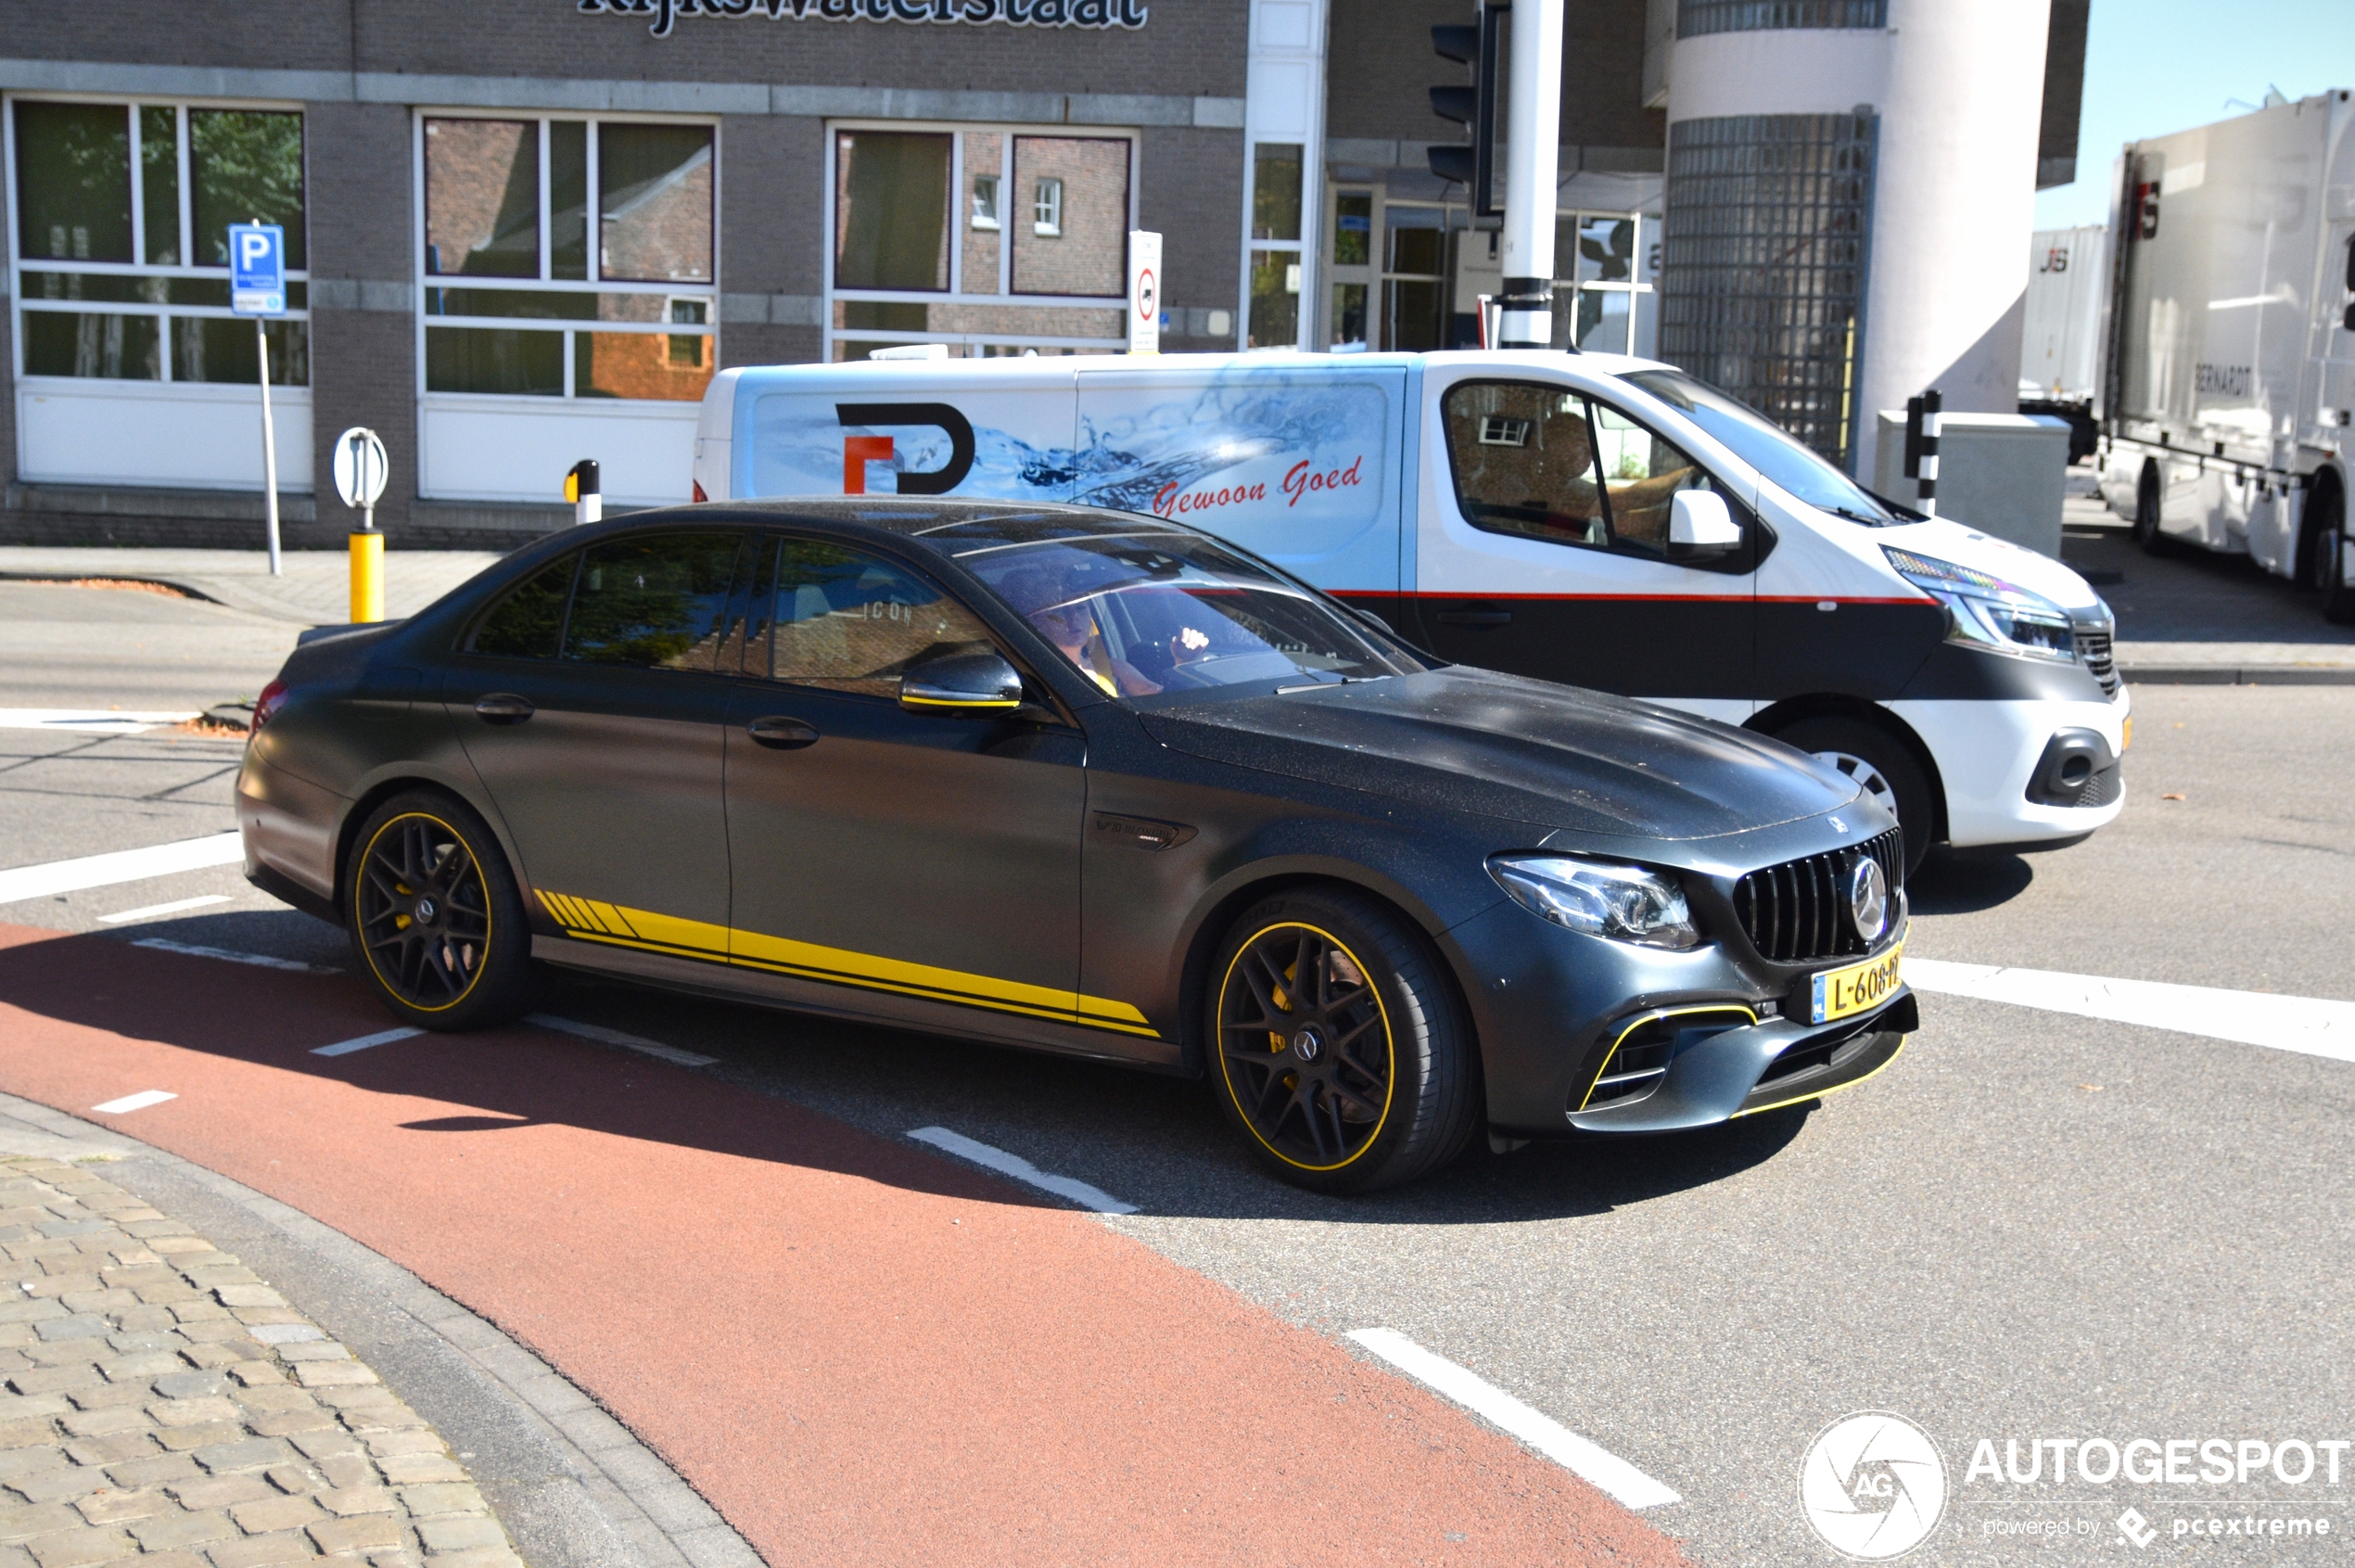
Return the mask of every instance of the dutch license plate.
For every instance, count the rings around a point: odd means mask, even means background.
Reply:
[[[1899,986],[1903,943],[1878,958],[1837,970],[1819,973],[1812,977],[1812,1022],[1820,1024],[1869,1010],[1890,997]]]

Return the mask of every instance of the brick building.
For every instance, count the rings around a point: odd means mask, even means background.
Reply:
[[[255,329],[227,311],[225,225],[256,217],[286,225],[294,272],[288,316],[267,330],[288,542],[337,542],[350,521],[326,481],[329,443],[349,425],[377,429],[394,464],[378,518],[393,544],[502,544],[555,524],[562,476],[577,457],[596,456],[616,505],[684,499],[697,397],[719,366],[858,356],[892,342],[945,341],[956,354],[1107,351],[1120,348],[1127,232],[1164,235],[1165,350],[1419,348],[1456,342],[1496,268],[1464,196],[1428,172],[1424,148],[1456,135],[1429,111],[1428,87],[1460,76],[1431,52],[1430,26],[1470,19],[1470,0],[358,0],[348,6],[271,0],[195,12],[172,0],[114,0],[107,6],[14,6],[0,15],[9,241],[3,539],[17,542],[253,542],[261,511]],[[1650,351],[1665,130],[1658,0],[1571,0],[1562,127],[1560,339]]]

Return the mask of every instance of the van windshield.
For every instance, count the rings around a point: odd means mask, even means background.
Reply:
[[[1648,370],[1628,374],[1625,379],[1687,413],[1694,422],[1788,493],[1804,503],[1868,526],[1889,526],[1911,520],[1861,487],[1827,461],[1743,402],[1678,370]]]
[[[1133,534],[1075,535],[957,553],[967,566],[1059,650],[1078,672],[1112,695],[1133,698],[1287,680],[1335,682],[1416,672],[1426,667],[1408,653],[1293,583],[1194,535],[1155,529]]]

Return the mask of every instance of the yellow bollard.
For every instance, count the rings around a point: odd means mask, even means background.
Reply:
[[[383,534],[370,529],[349,534],[350,560],[350,620],[356,624],[383,620]]]

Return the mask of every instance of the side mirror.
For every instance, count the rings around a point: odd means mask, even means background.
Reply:
[[[926,659],[903,672],[897,698],[901,707],[913,711],[957,713],[1012,712],[1024,705],[1021,676],[1006,659],[992,651],[945,655]]]
[[[1676,491],[1672,498],[1669,535],[1670,555],[1684,558],[1708,558],[1725,555],[1742,544],[1742,533],[1722,496],[1711,491],[1688,489]]]

